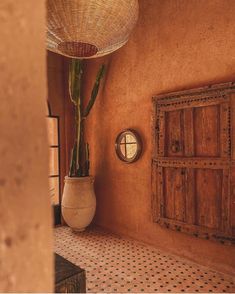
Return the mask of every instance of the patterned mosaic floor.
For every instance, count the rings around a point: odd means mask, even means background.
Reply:
[[[132,240],[123,238],[103,231],[99,229],[93,229],[75,235],[68,227],[59,227],[55,229],[55,251],[62,256],[86,270],[87,284],[87,292],[189,292],[225,292],[230,293],[235,292],[235,281],[232,277],[218,273],[175,256],[170,255],[152,247]]]

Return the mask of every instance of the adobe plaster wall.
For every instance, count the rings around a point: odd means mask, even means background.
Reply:
[[[0,292],[53,292],[53,286],[52,222],[52,218],[48,185],[48,150],[45,118],[46,112],[46,62],[45,39],[45,22],[46,18],[45,1],[41,0],[34,1],[28,0],[13,1],[9,0],[0,0],[0,21],[1,25],[0,34],[1,43],[0,50],[0,95],[1,99],[0,114],[0,160],[1,164],[0,177]]]
[[[97,210],[95,223],[111,230],[119,234],[123,234],[156,246],[219,270],[235,274],[235,248],[196,238],[180,233],[164,229],[152,222],[151,211],[151,155],[152,143],[151,130],[152,96],[156,94],[202,86],[215,83],[235,80],[235,0],[140,0],[140,16],[138,24],[127,45],[110,56],[100,59],[87,61],[87,70],[86,97],[91,89],[98,66],[104,60],[108,65],[105,88],[100,94],[89,118],[87,129],[89,142],[91,146],[91,160],[92,174],[96,175]],[[120,161],[116,156],[114,145],[117,134],[125,128],[132,128],[137,130],[142,137],[144,144],[143,156],[135,163],[128,165]]]

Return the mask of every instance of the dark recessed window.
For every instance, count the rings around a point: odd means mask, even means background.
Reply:
[[[50,194],[51,202],[54,206],[60,203],[60,181],[59,160],[59,121],[58,117],[50,116],[48,116],[47,119],[48,132],[49,150],[49,190]]]

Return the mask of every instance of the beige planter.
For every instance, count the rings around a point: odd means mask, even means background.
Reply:
[[[70,177],[65,177],[65,183],[62,200],[62,214],[65,221],[72,229],[74,231],[83,231],[91,222],[94,216],[96,208],[96,200],[93,183],[94,183],[94,178],[90,176],[88,177],[76,177],[78,178]]]

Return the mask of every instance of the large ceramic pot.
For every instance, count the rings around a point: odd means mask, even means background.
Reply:
[[[94,216],[96,208],[96,199],[94,191],[94,179],[91,175],[87,177],[65,177],[65,182],[62,201],[62,214],[65,221],[72,229],[74,231],[83,231],[91,222]]]

